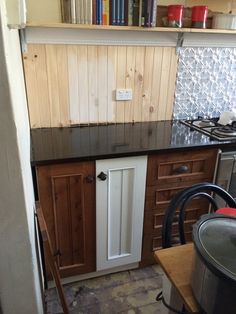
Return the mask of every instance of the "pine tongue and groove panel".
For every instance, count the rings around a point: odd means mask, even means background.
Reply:
[[[52,244],[53,251],[57,256],[57,261],[61,276],[65,277],[88,272],[95,271],[95,255],[96,251],[95,236],[96,232],[95,219],[96,215],[95,210],[95,181],[89,183],[86,179],[87,176],[94,176],[95,166],[94,162],[82,162],[84,163],[63,164],[42,166],[36,167],[40,203],[44,214]]]
[[[24,65],[31,127],[60,127],[79,124],[102,123],[115,123],[149,121],[167,120],[171,119],[172,115],[177,66],[177,58],[174,47],[109,46],[29,44],[27,53],[24,54]],[[130,101],[115,101],[115,88],[132,88],[134,98]]]

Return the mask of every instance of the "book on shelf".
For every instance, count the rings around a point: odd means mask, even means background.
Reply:
[[[156,22],[157,6],[157,0],[147,0],[144,5],[143,7],[144,13],[143,11],[142,16],[144,20],[144,26],[147,27],[152,27],[156,26]]]
[[[125,25],[132,26],[142,26],[151,27],[156,26],[157,4],[157,0],[61,0],[62,21],[66,23],[88,24],[107,25],[117,25],[121,26]]]
[[[97,5],[97,9],[96,24],[98,25],[102,25],[103,23],[103,0],[97,0],[96,5]]]
[[[111,1],[107,0],[103,0],[102,20],[102,24],[105,25],[109,25],[110,22],[109,19],[110,21],[109,14],[110,7],[109,2]]]
[[[67,23],[71,23],[71,0],[61,0],[61,10],[62,18],[62,22]]]
[[[71,23],[75,24],[76,22],[76,11],[75,4],[75,0],[71,0]]]

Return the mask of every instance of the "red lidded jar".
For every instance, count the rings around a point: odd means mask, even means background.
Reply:
[[[195,6],[193,7],[192,8],[192,27],[197,28],[206,28],[206,24],[208,12],[208,7],[206,6]]]
[[[184,6],[182,5],[169,5],[168,8],[168,26],[173,27],[182,27],[182,23],[183,13]]]

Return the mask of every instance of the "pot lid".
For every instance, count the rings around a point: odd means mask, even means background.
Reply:
[[[219,215],[215,214],[209,214],[202,217],[194,231],[194,241],[202,256],[208,264],[208,266],[212,266],[222,273],[231,278],[236,280],[236,219],[235,217]]]

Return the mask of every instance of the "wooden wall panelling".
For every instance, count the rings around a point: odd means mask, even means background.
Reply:
[[[107,115],[108,121],[115,121],[115,115],[116,103],[115,96],[116,82],[116,78],[117,58],[117,51],[118,47],[116,46],[108,46],[108,66],[107,70],[108,88],[108,111]]]
[[[74,124],[79,121],[80,121],[79,110],[79,106],[78,108],[79,103],[78,94],[79,96],[78,83],[78,73],[77,68],[78,70],[77,53],[77,46],[75,45],[69,45],[67,46],[68,68],[68,75],[69,95],[69,104],[68,102],[70,117],[70,124]]]
[[[167,103],[168,90],[169,86],[168,87],[169,79],[170,64],[171,56],[171,52],[172,48],[168,47],[164,47],[163,50],[163,55],[161,67],[161,78],[160,93],[159,97],[158,116],[158,120],[165,120],[166,107]]]
[[[46,56],[45,45],[29,45],[27,55],[24,56],[25,74],[28,101],[30,105],[29,108],[29,112],[31,127],[47,127],[51,125],[49,96],[48,81],[46,63]]]
[[[77,50],[78,70],[78,102],[77,106],[79,106],[79,111],[80,123],[88,123],[89,119],[89,102],[88,98],[89,93],[88,78],[88,47],[86,46],[77,46]]]
[[[175,86],[177,73],[177,69],[178,59],[176,53],[177,52],[173,49],[171,49],[171,53],[170,66],[168,84],[168,90],[166,110],[165,119],[168,120],[172,119],[173,107],[175,90]]]
[[[153,106],[153,111],[151,115],[150,116],[150,121],[154,121],[158,120],[158,108],[160,104],[159,103],[160,88],[161,84],[161,70],[160,72],[162,62],[163,54],[163,48],[161,47],[155,47],[153,64],[152,83],[152,89],[151,102],[150,104],[152,108]]]
[[[123,46],[119,46],[117,50],[117,59],[116,78],[116,88],[125,88],[126,65],[127,56],[126,55],[127,47]],[[114,122],[124,122],[125,120],[125,111],[126,101],[117,101],[116,104],[116,121]]]
[[[140,105],[141,103],[142,105],[142,97],[143,83],[144,67],[145,51],[145,47],[138,47],[136,51],[135,73],[134,78],[134,85],[135,87],[133,95],[134,109],[134,116],[133,120],[136,121],[142,121],[142,109]]]
[[[89,104],[89,120],[88,122],[92,123],[96,123],[98,122],[99,112],[98,101],[97,92],[98,88],[97,81],[97,67],[98,47],[96,46],[89,46],[88,49],[88,84],[89,98],[88,96]]]
[[[98,95],[97,93],[98,101],[98,122],[100,123],[104,123],[108,122],[107,116],[108,98],[108,84],[107,71],[108,65],[107,56],[108,58],[107,50],[107,46],[99,46],[98,49],[98,57],[97,61],[98,61],[97,73],[98,79],[97,78],[98,84]]]
[[[58,81],[59,99],[60,121],[61,125],[64,126],[69,125],[69,118],[70,120],[69,111],[69,105],[68,107],[69,99],[68,77],[68,65],[67,50],[67,46],[63,45],[57,45],[57,52],[56,56],[57,60],[57,69]],[[57,126],[57,121],[56,124]]]
[[[151,106],[152,83],[153,75],[152,77],[153,71],[154,51],[154,47],[146,47],[145,52],[144,74],[143,86],[142,101],[142,121],[148,121],[150,120],[150,116],[154,111]]]
[[[112,123],[166,120],[171,119],[173,106],[177,65],[177,58],[174,47],[107,46],[67,45],[42,45],[28,44],[29,51],[24,56],[24,64],[31,125],[32,128],[40,127],[61,126],[92,123]],[[116,88],[133,88],[133,101],[115,101],[115,92]]]
[[[135,60],[136,52],[137,48],[132,46],[131,47],[127,47],[126,56],[127,60],[126,65],[126,75],[125,80],[126,78],[125,87],[128,89],[132,89],[133,92],[135,87],[134,82],[135,62]],[[125,106],[125,121],[123,122],[129,122],[133,121],[134,103],[134,101],[132,100],[130,101],[126,101]]]
[[[51,121],[51,126],[54,127],[60,125],[60,96],[62,91],[59,90],[58,79],[59,79],[58,75],[57,52],[57,46],[55,45],[46,45],[46,58],[47,74],[48,80],[49,96],[51,107],[50,115]]]

